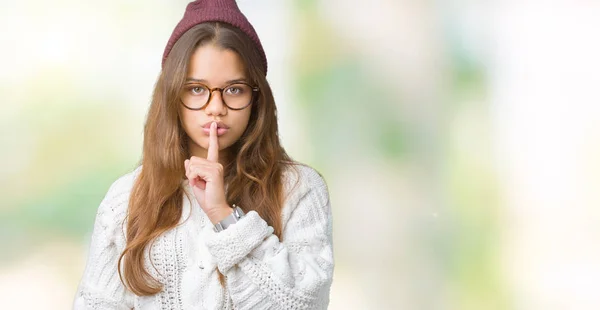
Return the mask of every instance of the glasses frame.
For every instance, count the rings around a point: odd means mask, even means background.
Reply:
[[[183,106],[188,109],[194,111],[198,111],[204,109],[210,102],[212,98],[213,91],[219,91],[221,96],[221,100],[226,107],[231,110],[242,110],[253,104],[256,98],[256,94],[259,92],[259,88],[248,83],[244,82],[235,82],[221,88],[217,87],[213,88],[208,87],[208,85],[201,83],[193,83],[200,85],[204,87],[209,91],[209,95],[207,100],[205,104],[198,108],[191,108],[185,104],[180,96],[180,101]],[[252,96],[248,104],[240,108],[233,108],[229,106],[224,98],[223,94],[223,90],[237,84],[242,84],[246,85],[250,87],[252,91]]]

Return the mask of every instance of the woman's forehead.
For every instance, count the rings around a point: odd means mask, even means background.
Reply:
[[[198,47],[191,56],[186,79],[200,80],[208,82],[212,84],[223,84],[229,81],[245,79],[245,68],[241,59],[237,53],[231,50],[218,47],[212,44],[209,44]]]

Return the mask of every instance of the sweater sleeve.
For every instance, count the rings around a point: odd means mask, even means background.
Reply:
[[[273,229],[256,212],[252,211],[234,225],[219,233],[211,232],[207,237],[207,247],[217,262],[218,269],[226,276],[230,295],[237,309],[326,309],[329,302],[329,293],[333,275],[332,217],[328,192],[325,182],[317,172],[308,167],[301,167],[299,186],[291,194],[285,204],[283,219],[285,225],[281,242],[273,233]]]
[[[95,310],[106,309],[133,309],[133,294],[125,288],[120,279],[117,269],[118,259],[125,245],[125,236],[122,228],[122,224],[127,210],[129,191],[131,184],[130,176],[125,176],[113,183],[98,209],[91,238],[91,243],[85,269],[77,290],[73,306],[75,310],[91,309]]]

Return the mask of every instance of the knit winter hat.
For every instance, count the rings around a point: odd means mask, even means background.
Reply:
[[[162,63],[163,67],[169,53],[176,42],[184,33],[196,25],[205,22],[224,22],[238,28],[244,33],[250,37],[255,44],[263,60],[264,69],[265,75],[267,71],[267,59],[263,48],[258,36],[253,27],[239,9],[235,0],[197,0],[188,4],[182,20],[178,24],[175,28],[167,44],[163,56]]]

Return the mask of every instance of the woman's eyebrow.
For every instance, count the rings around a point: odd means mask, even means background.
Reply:
[[[190,77],[189,76],[186,80],[186,83],[197,83],[208,84],[208,81],[204,79],[198,79]],[[224,83],[229,84],[230,84],[242,82],[246,82],[248,81],[244,78],[237,78],[235,79],[229,80]]]
[[[197,79],[189,77],[186,79],[186,83],[192,82],[203,83],[207,83],[207,81],[203,79]]]

